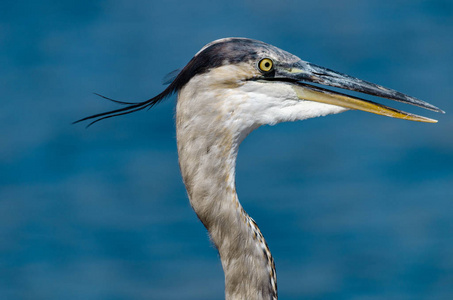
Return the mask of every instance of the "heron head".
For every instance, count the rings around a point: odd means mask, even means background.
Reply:
[[[248,109],[250,114],[257,118],[259,124],[271,124],[283,121],[299,120],[354,109],[391,117],[415,121],[435,123],[436,120],[408,113],[380,104],[313,85],[312,83],[354,91],[410,104],[438,112],[444,112],[431,104],[391,89],[303,61],[299,57],[273,46],[260,41],[244,38],[225,38],[210,43],[203,47],[177,75],[172,78],[168,87],[161,93],[155,97],[142,102],[133,103],[112,100],[126,106],[122,108],[88,117],[80,120],[94,119],[93,123],[103,119],[129,113],[151,107],[175,92],[191,97],[205,93],[206,98],[216,90],[216,96],[223,95],[227,102],[229,97],[235,99],[242,95],[244,109]]]

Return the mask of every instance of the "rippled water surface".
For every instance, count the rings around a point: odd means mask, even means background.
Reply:
[[[224,286],[221,264],[205,230],[190,207],[178,169],[174,120],[175,96],[148,111],[101,122],[88,129],[70,123],[78,118],[117,107],[92,94],[96,92],[125,101],[145,100],[162,91],[161,79],[169,72],[185,65],[204,44],[225,36],[244,36],[266,41],[314,63],[396,89],[435,104],[448,112],[444,115],[378,99],[382,103],[439,119],[438,125],[407,122],[354,111],[328,117],[263,127],[252,133],[240,147],[237,171],[237,190],[243,206],[258,223],[276,260],[280,299],[453,299],[453,55],[453,1],[242,1],[3,1],[0,5],[0,138],[0,299],[222,299]]]

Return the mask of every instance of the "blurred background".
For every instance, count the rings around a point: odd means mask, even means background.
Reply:
[[[84,124],[70,125],[79,118],[118,107],[91,93],[95,92],[123,101],[143,101],[163,91],[162,78],[170,71],[184,66],[203,45],[216,39],[235,35],[266,41],[311,62],[407,93],[445,109],[445,115],[376,98],[378,102],[440,120],[436,125],[392,119],[356,111],[306,121],[259,128],[244,141],[239,152],[236,187],[244,208],[258,222],[276,261],[280,299],[453,299],[453,70],[453,1],[376,1],[287,1],[94,1],[72,1],[1,1],[0,6],[0,139],[0,299],[224,299],[224,279],[221,264],[205,230],[190,207],[178,168],[174,122],[175,96],[149,110],[100,122],[86,130]]]

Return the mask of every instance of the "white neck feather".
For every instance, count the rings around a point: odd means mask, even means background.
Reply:
[[[299,100],[292,89],[284,83],[267,84],[251,81],[226,80],[227,75],[240,73],[240,68],[235,70],[221,70],[233,66],[225,66],[205,74],[196,76],[179,91],[176,115],[176,123],[179,159],[182,176],[193,208],[209,232],[212,240],[219,252],[225,274],[225,285],[226,299],[277,299],[276,275],[273,259],[265,241],[255,222],[248,216],[239,203],[235,189],[235,166],[239,144],[250,132],[261,125],[303,119],[345,110],[334,106]]]

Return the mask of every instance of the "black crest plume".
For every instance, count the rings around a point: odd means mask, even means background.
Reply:
[[[88,127],[102,120],[118,116],[132,113],[147,108],[149,109],[160,102],[167,97],[178,91],[182,87],[181,80],[178,80],[182,72],[178,74],[178,75],[163,92],[152,98],[141,102],[127,102],[115,100],[96,93],[95,94],[103,98],[121,105],[125,105],[125,107],[89,116],[73,122],[73,124],[81,122],[88,120],[93,120],[86,126]]]

